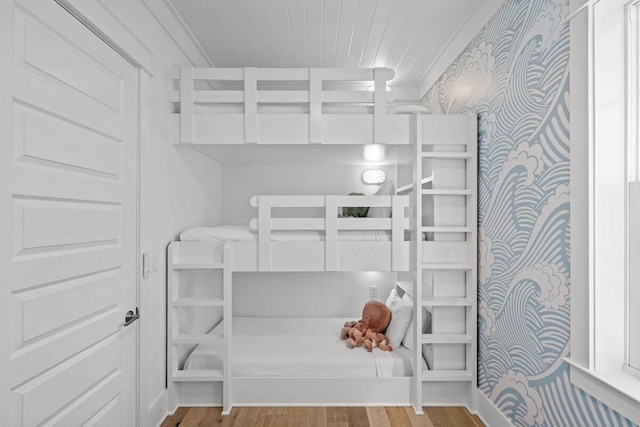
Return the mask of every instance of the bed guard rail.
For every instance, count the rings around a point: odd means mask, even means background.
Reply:
[[[254,218],[249,225],[258,232],[258,271],[271,271],[271,247],[273,231],[286,230],[324,231],[325,243],[325,271],[338,271],[338,231],[343,230],[383,230],[391,232],[391,246],[392,268],[395,272],[401,269],[405,231],[411,229],[411,219],[405,216],[405,210],[409,205],[409,196],[338,196],[334,195],[280,196],[260,195],[251,197],[250,204],[258,209],[258,218]],[[338,207],[372,207],[391,208],[391,216],[386,218],[355,218],[338,216]],[[272,216],[272,208],[324,208],[324,215],[320,217],[292,218],[280,218]]]
[[[387,143],[386,124],[386,104],[392,100],[392,94],[387,91],[387,82],[394,77],[395,72],[387,68],[351,69],[317,68],[200,68],[187,67],[174,70],[172,78],[180,81],[178,90],[171,92],[171,101],[180,103],[180,143],[198,143],[194,129],[196,113],[194,104],[242,105],[244,109],[244,143],[260,143],[258,128],[258,103],[277,104],[302,104],[308,107],[308,143],[322,143],[322,103],[343,104],[365,104],[373,106],[373,135],[375,143]],[[304,89],[273,90],[279,85],[290,85],[295,82]],[[210,83],[211,89],[202,89],[193,85],[197,81]],[[337,82],[346,84],[336,86]],[[263,83],[260,87],[257,82]]]

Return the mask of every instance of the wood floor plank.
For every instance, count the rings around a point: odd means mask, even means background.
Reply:
[[[209,407],[207,408],[191,408],[186,415],[180,424],[180,427],[198,427],[205,426],[209,427],[221,425],[221,414],[222,408],[216,407],[215,408]]]
[[[347,420],[350,427],[370,427],[370,425],[365,407],[346,407],[347,415]]]
[[[485,425],[478,415],[474,414],[471,413],[467,408],[463,408],[464,410],[473,421],[475,426],[476,427],[486,427]]]
[[[439,427],[455,427],[455,425],[447,414],[444,408],[440,407],[425,407],[424,410],[425,414],[430,420],[433,425]]]
[[[247,412],[247,408],[243,407],[233,407],[230,412],[228,416],[223,417],[221,425],[223,427],[232,427],[245,425],[244,424]]]
[[[348,417],[347,412],[345,407],[327,407],[327,422],[329,426],[332,423],[348,423]]]
[[[406,412],[403,407],[385,407],[385,410],[390,423],[392,427],[399,426],[410,426],[411,422]]]
[[[410,421],[412,427],[435,427],[434,425],[426,414],[421,415],[417,415],[412,407],[405,407],[405,411]],[[424,407],[423,410],[424,412]]]
[[[251,427],[260,427],[264,426],[264,424],[267,408],[252,407],[247,408],[245,418],[242,426]]]
[[[370,426],[373,427],[392,427],[389,421],[386,411],[384,407],[367,407],[366,410]]]
[[[476,427],[475,423],[462,407],[446,407],[445,411],[456,427]]]
[[[311,416],[313,421],[311,422],[312,427],[328,427],[327,418],[327,412],[326,407],[314,407],[310,409]]]
[[[168,416],[163,422],[160,427],[175,427],[179,425],[190,409],[189,407],[179,407],[172,415]]]

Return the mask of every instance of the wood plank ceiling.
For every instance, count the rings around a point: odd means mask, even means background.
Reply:
[[[385,66],[395,70],[396,76],[392,83],[417,86],[457,33],[483,4],[481,0],[204,0],[164,0],[213,67],[331,67],[348,68]]]

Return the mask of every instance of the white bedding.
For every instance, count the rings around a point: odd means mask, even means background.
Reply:
[[[277,318],[233,317],[233,323],[231,363],[232,375],[239,377],[377,377],[412,376],[411,352],[403,346],[387,353],[375,348],[371,354],[364,348],[349,349],[339,335],[346,318]],[[184,365],[184,370],[222,370],[221,352],[223,347],[219,344],[201,344],[193,350]],[[222,321],[209,333],[222,336]],[[427,369],[425,361],[421,358],[423,369]]]
[[[258,233],[248,226],[236,225],[222,225],[214,227],[201,227],[191,228],[186,230],[180,234],[180,241],[258,241]],[[391,232],[383,230],[344,230],[338,232],[338,241],[391,241]],[[324,241],[324,236],[323,232],[310,230],[306,231],[294,231],[283,230],[271,232],[271,241]]]

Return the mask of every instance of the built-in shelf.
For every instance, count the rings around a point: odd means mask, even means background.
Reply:
[[[179,370],[172,373],[172,380],[179,382],[196,382],[219,381],[223,381],[224,379],[223,375],[221,370],[189,370],[185,371]]]
[[[413,183],[411,183],[397,188],[395,193],[399,195],[408,193],[412,191],[414,187]],[[422,185],[433,182],[433,176],[429,176],[427,177],[422,179]]]
[[[175,270],[212,270],[225,268],[223,263],[174,263],[171,267]]]
[[[183,298],[179,298],[171,302],[174,307],[210,307],[223,306],[224,302],[221,298],[204,298],[187,297]]]
[[[422,343],[427,344],[467,344],[472,343],[473,339],[472,335],[466,334],[422,334]]]
[[[422,370],[422,380],[426,382],[427,381],[473,381],[473,373],[468,370]]]

